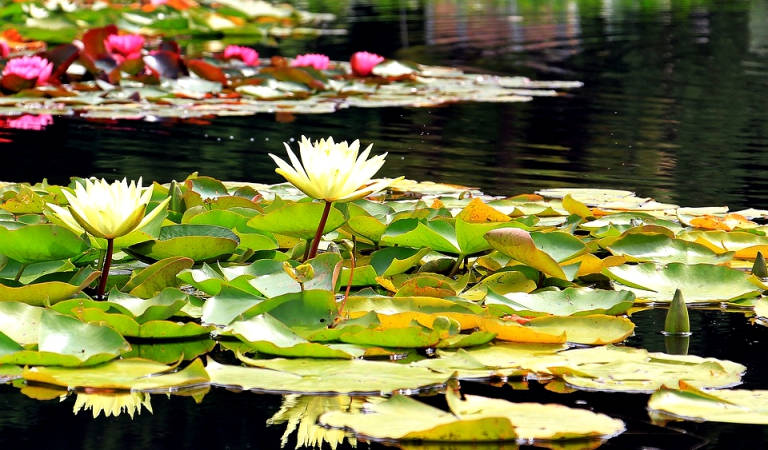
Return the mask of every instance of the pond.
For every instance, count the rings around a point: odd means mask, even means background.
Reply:
[[[380,175],[473,186],[490,195],[529,193],[543,188],[586,187],[625,189],[657,200],[687,206],[729,206],[733,211],[748,208],[768,209],[768,121],[764,110],[768,92],[768,1],[501,0],[497,1],[302,1],[297,5],[315,11],[332,11],[339,18],[329,26],[348,29],[348,33],[303,40],[285,39],[275,48],[260,48],[264,55],[321,52],[341,61],[357,50],[369,50],[390,58],[457,67],[467,72],[527,76],[536,80],[578,80],[585,85],[527,103],[460,103],[431,108],[350,108],[331,113],[277,117],[273,114],[207,118],[193,122],[175,121],[87,120],[76,117],[56,117],[43,131],[2,129],[0,180],[68,184],[70,176],[125,177],[166,182],[196,172],[223,180],[272,183],[281,182],[267,153],[282,153],[282,142],[329,136],[374,144],[374,151],[390,153]],[[72,415],[73,400],[34,400],[8,384],[0,385],[0,443],[10,449],[24,446],[76,448],[278,448],[285,425],[265,425],[281,406],[280,396],[212,389],[198,405],[189,397],[153,395],[152,414],[92,419],[87,411]],[[566,395],[549,392],[532,380],[527,387],[462,382],[463,392],[520,401],[554,402],[588,408],[624,419],[629,431],[603,444],[601,448],[725,448],[737,443],[756,446],[768,441],[768,429],[763,426],[714,423],[676,422],[664,427],[649,424],[646,395],[578,392]],[[744,315],[716,310],[692,310],[689,354],[728,359],[748,366],[741,388],[768,389],[768,368],[761,350],[768,341],[768,328],[751,324]],[[633,314],[636,331],[624,344],[664,352],[664,308]],[[296,446],[293,434],[285,448]],[[513,448],[508,445],[469,448]]]

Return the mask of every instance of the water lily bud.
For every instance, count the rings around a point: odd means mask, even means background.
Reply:
[[[766,262],[764,257],[762,253],[758,250],[756,257],[752,270],[752,274],[760,278],[768,278],[768,267],[766,266]]]
[[[666,317],[664,333],[672,335],[681,335],[690,334],[690,324],[687,307],[683,299],[681,291],[678,288],[675,293]]]

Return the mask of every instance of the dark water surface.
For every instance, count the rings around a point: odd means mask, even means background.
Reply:
[[[167,181],[195,171],[222,179],[261,182],[281,182],[266,152],[283,152],[281,142],[303,135],[316,138],[325,136],[374,142],[374,149],[391,153],[381,175],[473,185],[491,194],[505,195],[563,186],[620,188],[687,206],[728,205],[737,210],[745,207],[768,208],[768,1],[582,0],[416,1],[394,0],[386,2],[299,2],[303,7],[332,7],[350,34],[306,42],[287,41],[274,51],[288,55],[315,50],[343,60],[356,50],[371,50],[389,57],[456,66],[473,71],[585,82],[584,87],[557,98],[539,98],[527,104],[463,104],[427,109],[406,108],[352,109],[328,115],[297,116],[292,123],[278,123],[272,115],[212,119],[209,125],[165,122],[89,122],[75,118],[57,118],[45,131],[8,131],[12,143],[1,144],[0,180],[67,182],[70,175],[138,178]],[[0,448],[278,448],[283,426],[264,427],[266,420],[279,409],[280,397],[215,389],[197,406],[190,398],[153,396],[154,414],[93,420],[89,413],[71,414],[72,401],[38,401],[27,398],[7,384],[0,387]],[[584,393],[554,394],[532,383],[529,391],[464,382],[465,392],[586,407],[627,420],[629,431],[600,448],[763,448],[768,440],[767,427],[687,422],[660,428],[649,425],[645,406],[648,395]],[[690,353],[733,360],[748,365],[743,388],[768,390],[767,328],[749,324],[744,315],[712,311],[694,311]],[[626,344],[663,352],[663,309],[633,315],[638,331]]]

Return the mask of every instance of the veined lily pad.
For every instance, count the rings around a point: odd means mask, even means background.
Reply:
[[[425,223],[415,219],[404,219],[398,220],[389,225],[381,239],[382,244],[403,246],[417,248],[426,247],[436,251],[443,252],[464,256],[487,250],[491,247],[484,237],[488,231],[505,227],[515,227],[515,222],[470,223],[458,218],[452,223],[439,219],[430,220]]]
[[[48,310],[44,310],[41,315],[38,342],[38,351],[28,350],[23,350],[0,357],[0,364],[78,366],[99,364],[114,358],[121,353],[130,349],[130,345],[116,332],[109,327],[84,323],[76,319]]]
[[[23,345],[38,344],[39,328],[42,314],[44,308],[30,305],[19,302],[0,302],[0,331],[19,344]]]
[[[526,327],[535,329],[542,332],[553,334],[566,333],[567,342],[592,345],[600,345],[621,342],[632,334],[635,326],[628,318],[599,315],[582,316],[542,317],[533,319],[525,324]]]
[[[192,340],[184,340],[176,342],[167,342],[133,343],[131,351],[120,355],[124,358],[141,358],[159,362],[165,364],[170,364],[178,362],[180,360],[191,360],[212,351],[217,342],[212,339],[196,339]]]
[[[26,380],[71,388],[82,387],[139,391],[165,390],[170,388],[189,387],[208,383],[209,377],[200,359],[194,361],[182,370],[174,372],[175,366],[169,366],[153,361],[135,358],[112,361],[98,366],[85,369],[71,368],[39,367],[32,367],[24,370],[22,375]]]
[[[380,439],[464,442],[501,441],[516,439],[526,442],[535,439],[551,440],[596,437],[611,437],[624,431],[624,422],[586,410],[575,409],[553,404],[515,403],[504,400],[467,395],[463,397],[451,388],[445,394],[451,413],[427,405],[409,397],[397,396],[369,403],[365,408],[365,413],[331,411],[320,417],[320,423],[327,426],[351,428],[355,433]]]
[[[192,259],[186,257],[178,256],[163,259],[143,269],[134,273],[127,283],[123,286],[121,290],[137,297],[146,298],[152,297],[167,287],[177,287],[180,282],[176,279],[176,275],[183,270],[191,268],[194,263]]]
[[[224,365],[208,360],[207,370],[214,385],[238,387],[243,389],[281,393],[293,392],[322,394],[326,393],[361,394],[387,394],[399,391],[425,389],[444,385],[448,377],[425,368],[412,367],[388,362],[359,360],[323,359],[286,359],[280,358],[260,360],[241,358],[249,367]]]
[[[485,303],[494,314],[505,313],[509,314],[536,315],[551,314],[561,316],[579,316],[593,314],[603,314],[616,315],[625,313],[633,305],[635,296],[632,292],[624,290],[618,291],[613,291],[583,288],[567,288],[561,291],[543,291],[534,293],[512,292],[505,295],[489,294]]]
[[[140,323],[129,316],[124,314],[109,313],[97,308],[85,308],[77,311],[78,317],[85,322],[102,324],[107,325],[125,337],[164,339],[170,338],[174,339],[207,336],[214,328],[200,325],[194,322],[180,323],[163,320],[150,320]]]
[[[757,252],[760,251],[764,254],[768,254],[768,236],[760,236],[752,233],[735,231],[730,232],[718,230],[712,231],[686,231],[680,234],[680,238],[698,243],[708,247],[716,253],[735,252],[733,258],[750,259],[755,259]]]
[[[486,238],[492,247],[520,262],[536,269],[550,276],[563,279],[568,278],[563,270],[554,258],[545,252],[538,248],[530,233],[524,230],[512,228],[505,228],[507,229],[494,230],[487,233]]]
[[[246,320],[237,321],[230,325],[226,332],[249,344],[251,350],[266,354],[296,357],[331,358],[343,358],[350,359],[354,356],[342,350],[334,349],[330,346],[310,342],[294,333],[289,327],[268,314],[264,313]]]
[[[650,262],[637,265],[625,265],[606,268],[603,273],[612,279],[620,283],[635,294],[639,301],[664,302],[671,302],[675,289],[680,289],[687,304],[688,303],[717,302],[730,301],[758,296],[764,290],[768,288],[755,277],[727,267],[704,264],[687,265],[678,263],[672,263],[665,266],[658,266]]]
[[[248,226],[254,229],[305,239],[313,238],[317,230],[324,207],[324,203],[310,202],[292,203],[260,215],[256,215],[247,222]],[[335,208],[331,208],[323,233],[328,233],[343,225],[345,221],[343,214]]]
[[[148,299],[144,299],[140,298],[114,290],[109,295],[109,305],[123,313],[133,317],[138,323],[142,323],[152,320],[161,320],[166,319],[174,315],[182,309],[189,301],[188,295],[176,288],[165,288],[157,295]]]
[[[663,264],[674,262],[692,264],[698,263],[723,264],[729,261],[733,256],[733,252],[716,253],[709,248],[703,245],[679,239],[672,239],[662,234],[640,233],[630,233],[607,245],[607,249],[615,255],[624,256],[630,261],[649,261]]]
[[[15,230],[8,230],[0,225],[0,253],[23,264],[63,259],[75,256],[84,252],[90,247],[88,243],[66,228],[51,224],[40,224],[36,225],[28,225]]]
[[[209,261],[225,259],[231,255],[239,244],[239,238],[231,230],[222,227],[205,225],[174,225],[161,228],[159,239],[138,243],[126,248],[123,250],[135,256],[157,261],[172,257],[186,257],[196,261]]]
[[[5,301],[16,301],[38,306],[53,304],[62,300],[72,297],[94,281],[101,274],[96,271],[81,270],[73,276],[69,283],[58,281],[50,281],[26,285],[27,286],[13,287],[0,284],[0,302]]]
[[[417,249],[402,247],[390,247],[375,251],[371,256],[370,264],[355,267],[351,285],[355,286],[368,285],[374,285],[377,283],[376,278],[380,276],[384,277],[393,275],[403,273],[418,263],[430,250],[429,248]],[[351,272],[349,268],[343,268],[340,278],[340,282],[342,286],[349,284],[349,277]]]
[[[548,371],[561,377],[569,384],[580,389],[631,392],[652,392],[663,385],[675,385],[681,380],[698,387],[719,388],[728,387],[740,383],[742,373],[747,369],[742,365],[730,361],[686,355],[671,355],[660,353],[650,353],[643,349],[624,347],[605,346],[586,349],[569,350],[552,357],[547,356],[539,359],[536,365],[546,365]]]
[[[656,418],[661,413],[661,420],[670,416],[675,419],[737,423],[759,424],[764,425],[768,424],[768,410],[766,406],[768,399],[768,391],[762,390],[730,390],[706,391],[698,389],[685,383],[681,383],[681,389],[662,387],[649,398],[648,408],[652,418]]]

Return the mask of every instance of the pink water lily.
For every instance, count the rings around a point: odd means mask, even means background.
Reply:
[[[53,68],[53,63],[44,58],[37,56],[24,56],[22,57],[14,58],[8,61],[2,73],[3,77],[13,75],[28,80],[33,81],[38,85],[45,85],[50,76]]]
[[[259,53],[255,50],[251,48],[242,46],[230,45],[225,48],[223,56],[226,59],[236,58],[239,59],[249,66],[259,66]]]
[[[370,74],[375,66],[382,62],[385,58],[377,54],[364,51],[360,51],[353,54],[350,60],[351,69],[354,74],[361,76],[366,76]]]
[[[141,35],[135,34],[127,34],[123,35],[113,34],[107,37],[104,41],[105,48],[119,63],[125,60],[135,59],[140,57],[145,40]]]
[[[53,123],[53,117],[49,114],[34,115],[26,114],[14,119],[7,119],[7,128],[30,130],[41,130]]]
[[[291,63],[291,67],[312,67],[317,70],[324,70],[328,68],[330,61],[328,56],[321,54],[316,54],[310,53],[296,56]]]

